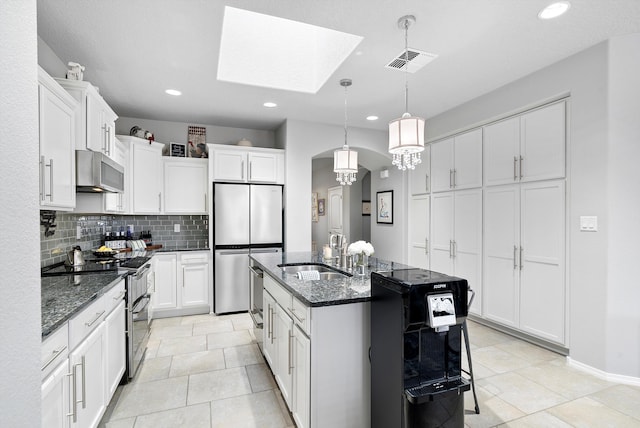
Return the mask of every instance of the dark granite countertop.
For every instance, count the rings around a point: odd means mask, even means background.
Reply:
[[[256,253],[249,256],[259,264],[262,269],[288,290],[302,302],[310,307],[337,305],[369,301],[371,297],[370,278],[370,273],[374,271],[385,271],[410,268],[409,266],[372,257],[369,258],[369,268],[364,276],[355,275],[338,279],[326,280],[302,280],[297,278],[295,274],[285,274],[278,264],[317,263],[344,271],[343,269],[325,264],[319,254],[310,252],[283,252],[281,253]]]
[[[159,249],[153,250],[154,253],[171,252],[197,251],[208,251],[211,249],[207,247],[196,248],[192,247],[170,246],[164,246],[163,244],[163,247]]]
[[[43,340],[64,323],[118,283],[118,280],[126,275],[115,272],[105,272],[92,274],[72,275],[41,277],[41,308],[42,336]]]

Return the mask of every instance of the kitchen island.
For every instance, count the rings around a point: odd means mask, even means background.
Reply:
[[[286,252],[282,253],[260,253],[250,255],[252,265],[263,270],[263,354],[273,374],[298,428],[343,427],[370,427],[370,365],[368,356],[370,344],[370,272],[409,268],[404,265],[371,257],[365,275],[359,276],[339,268],[325,264],[318,254],[310,252]],[[330,275],[332,279],[302,280],[290,271],[286,273],[280,265],[298,265],[317,264],[330,271],[345,275]]]

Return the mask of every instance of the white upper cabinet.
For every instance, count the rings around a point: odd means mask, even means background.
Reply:
[[[433,192],[482,187],[482,129],[479,128],[457,136],[431,144],[431,171],[432,175],[431,182]]]
[[[430,163],[431,153],[431,146],[427,145],[421,155],[421,162],[416,166],[414,170],[410,170],[409,173],[410,190],[412,195],[416,195],[428,193],[431,191],[430,186],[430,181],[431,167]]]
[[[130,214],[158,214],[162,212],[163,184],[163,174],[162,151],[165,144],[158,143],[135,137],[122,135],[118,135],[118,139],[128,146],[129,155],[128,166],[128,180],[125,176],[125,182],[129,184],[126,190]]]
[[[38,75],[39,81],[39,163],[40,185],[39,195],[40,205],[42,209],[71,210],[75,207],[76,199],[75,158],[76,130],[75,117],[78,103],[40,67]]]
[[[169,214],[206,214],[208,204],[207,167],[208,163],[206,159],[199,159],[177,158],[163,157],[164,181],[164,213]]]
[[[212,170],[212,177],[213,181],[225,182],[242,182],[265,183],[284,184],[284,151],[279,149],[253,148],[249,148],[242,146],[238,146],[218,145],[210,144],[210,163]]]
[[[97,88],[85,81],[68,80],[58,78],[57,81],[80,103],[80,109],[77,110],[76,121],[77,138],[76,145],[76,149],[81,150],[89,150],[103,153],[111,158],[114,158],[115,132],[115,122],[118,117],[98,92]]]
[[[565,145],[566,135],[565,102],[560,102],[484,127],[484,172],[486,185],[495,185],[560,178],[565,177]]]

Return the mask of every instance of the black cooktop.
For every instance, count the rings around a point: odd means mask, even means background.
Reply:
[[[91,274],[105,272],[115,272],[119,269],[135,270],[141,267],[150,260],[150,257],[144,256],[132,256],[134,257],[107,258],[85,259],[85,264],[77,266],[67,266],[62,262],[46,267],[41,270],[41,276],[45,277],[50,276],[56,276],[74,274]]]

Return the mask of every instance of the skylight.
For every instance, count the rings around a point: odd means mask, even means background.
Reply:
[[[225,9],[218,65],[217,80],[277,89],[281,89],[309,93],[316,93],[342,63],[354,50],[363,38],[358,36],[282,18],[252,12],[227,6]]]

